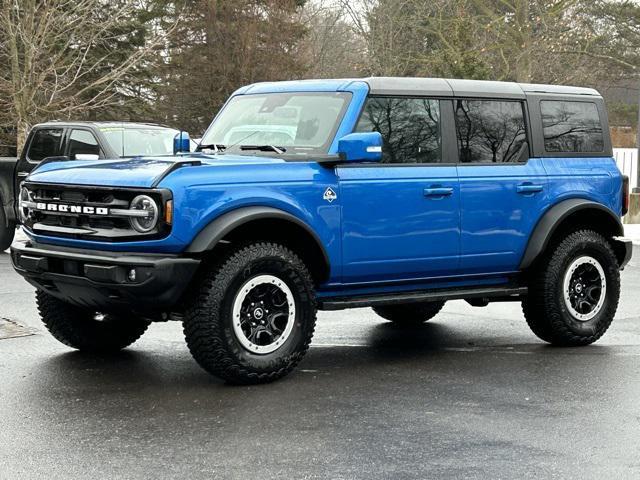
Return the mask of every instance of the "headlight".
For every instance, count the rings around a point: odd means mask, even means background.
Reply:
[[[19,205],[19,212],[21,223],[25,224],[29,217],[29,209],[28,202],[31,202],[32,200],[30,192],[24,187],[22,187],[20,192]]]
[[[147,216],[134,217],[130,218],[130,223],[135,230],[141,233],[147,233],[153,230],[157,224],[159,216],[159,208],[155,201],[150,197],[146,195],[141,195],[134,198],[130,205],[130,209],[137,210],[141,210],[147,213]]]

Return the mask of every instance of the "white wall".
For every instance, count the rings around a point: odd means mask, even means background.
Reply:
[[[631,189],[637,187],[638,150],[634,148],[635,149],[614,148],[614,156],[619,169],[625,175],[629,176]]]

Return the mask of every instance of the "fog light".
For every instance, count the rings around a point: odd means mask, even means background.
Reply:
[[[130,269],[128,273],[128,280],[132,282],[135,282],[137,277],[136,270],[134,269]]]

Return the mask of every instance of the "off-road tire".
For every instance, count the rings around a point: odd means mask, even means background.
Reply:
[[[12,243],[14,239],[15,235],[15,225],[11,222],[7,227],[5,214],[2,206],[0,204],[0,253],[1,253],[8,249]]]
[[[446,302],[440,301],[438,302],[412,303],[408,304],[373,307],[374,312],[383,318],[401,326],[417,326],[435,317],[441,310]]]
[[[598,340],[610,326],[618,306],[620,291],[620,277],[618,261],[608,241],[599,233],[589,230],[579,230],[568,235],[549,250],[548,259],[531,272],[528,295],[523,301],[522,305],[525,318],[533,333],[541,339],[549,343],[560,346],[581,346],[590,344]],[[604,271],[606,282],[606,292],[604,303],[597,314],[589,321],[579,321],[567,308],[564,298],[564,278],[568,268],[577,258],[587,255],[598,261]]]
[[[104,315],[102,320],[95,320],[96,313],[64,302],[38,289],[36,293],[36,302],[43,322],[50,333],[59,341],[68,346],[81,351],[91,353],[112,353],[123,349],[138,340],[147,329],[150,322],[137,317],[129,318],[112,315]]]
[[[185,314],[184,331],[187,344],[194,358],[206,371],[232,384],[253,384],[270,382],[285,376],[301,361],[308,349],[314,332],[317,311],[313,282],[308,270],[299,257],[284,246],[274,243],[259,242],[240,247],[230,252],[226,260],[204,272],[199,289]],[[257,354],[244,347],[234,329],[233,306],[240,289],[246,282],[261,275],[271,275],[280,279],[288,286],[295,302],[295,315],[292,331],[281,346],[271,353]]]

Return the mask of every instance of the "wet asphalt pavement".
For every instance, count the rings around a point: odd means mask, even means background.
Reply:
[[[546,346],[530,333],[517,304],[498,304],[476,309],[462,302],[450,302],[434,321],[408,331],[394,327],[367,309],[320,314],[312,349],[296,371],[285,379],[267,386],[229,387],[201,370],[189,355],[178,323],[154,324],[138,343],[116,356],[84,356],[56,342],[39,323],[31,287],[12,271],[8,255],[0,253],[0,339],[0,357],[0,479],[136,479],[140,478],[221,479],[250,479],[569,478],[640,478],[640,254],[623,273],[623,295],[616,320],[601,342],[586,348],[562,349]]]

